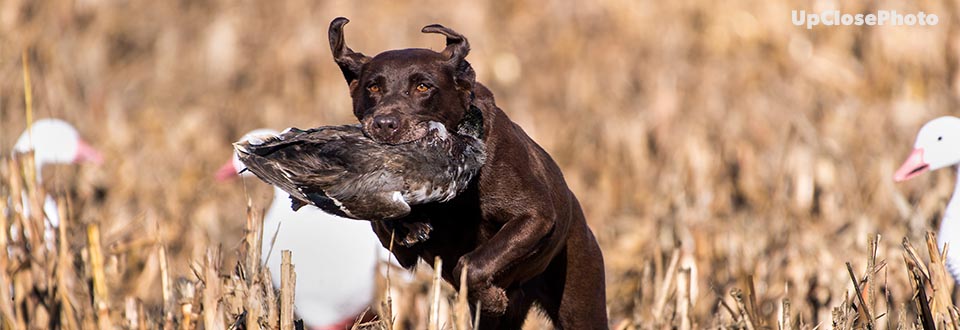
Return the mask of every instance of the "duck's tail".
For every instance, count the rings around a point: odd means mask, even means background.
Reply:
[[[249,171],[266,183],[279,187],[290,195],[293,202],[292,207],[295,210],[309,203],[309,198],[298,186],[293,180],[292,174],[279,164],[266,157],[273,152],[277,147],[276,142],[279,140],[275,138],[268,138],[264,143],[254,144],[249,141],[239,142],[234,144],[239,160],[243,163],[245,167],[244,171]]]

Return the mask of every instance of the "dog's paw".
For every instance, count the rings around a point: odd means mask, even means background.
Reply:
[[[403,223],[403,226],[407,229],[407,233],[399,242],[400,245],[406,247],[410,247],[418,243],[426,242],[430,237],[433,228],[429,223],[419,222],[412,222],[410,223]]]
[[[491,285],[479,291],[477,297],[480,302],[481,310],[486,314],[496,316],[503,315],[506,311],[509,301],[507,296],[505,290],[495,285]]]
[[[468,256],[462,256],[454,270],[454,274],[461,274],[466,267],[467,283],[471,299],[479,300],[482,312],[489,315],[495,316],[499,316],[504,314],[508,306],[509,300],[504,289],[496,285],[492,284],[492,279],[486,269],[479,267],[474,267]],[[465,280],[461,277],[457,282]]]

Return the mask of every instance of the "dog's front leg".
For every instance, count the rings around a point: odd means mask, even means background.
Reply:
[[[514,273],[513,268],[523,267],[522,274],[539,274],[545,269],[549,257],[538,255],[544,252],[546,245],[552,240],[546,239],[555,233],[555,221],[553,216],[535,215],[528,214],[508,221],[503,226],[494,236],[471,252],[466,254],[460,258],[454,271],[457,276],[461,273],[463,267],[467,267],[468,288],[475,298],[480,300],[482,310],[487,313],[495,315],[502,315],[506,310],[509,303],[505,289],[495,284],[496,277]]]
[[[398,227],[403,228],[399,221],[395,220],[387,220],[383,221],[370,221],[374,232],[380,241],[383,247],[387,249],[395,256],[398,263],[403,267],[407,269],[412,269],[416,264],[419,257],[417,253],[411,247],[400,244],[393,244],[401,240],[396,238],[398,234],[397,231]],[[400,232],[399,236],[406,236],[406,232]]]

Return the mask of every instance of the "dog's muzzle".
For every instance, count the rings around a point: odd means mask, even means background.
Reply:
[[[423,138],[427,133],[429,129],[428,125],[424,123],[408,120],[397,114],[381,114],[379,115],[373,115],[363,120],[363,129],[366,135],[377,142],[395,145],[409,143]]]

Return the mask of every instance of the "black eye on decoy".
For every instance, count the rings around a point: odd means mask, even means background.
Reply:
[[[944,140],[943,139],[942,135],[941,137],[940,135],[937,140],[940,141]]]

